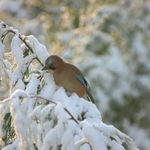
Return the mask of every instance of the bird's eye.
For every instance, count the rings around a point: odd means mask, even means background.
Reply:
[[[50,66],[54,66],[54,62],[53,61],[50,65]]]

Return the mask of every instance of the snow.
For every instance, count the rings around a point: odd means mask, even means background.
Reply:
[[[16,89],[22,89],[22,91],[25,87],[24,82],[19,78],[18,82],[16,86]]]
[[[30,114],[30,118],[33,120],[37,118],[38,119],[40,119],[41,113],[41,108],[42,110],[41,106],[39,106],[35,108]],[[42,118],[44,118],[43,115]]]
[[[122,145],[120,148],[120,145],[113,140],[111,142],[112,146],[112,150],[125,150]]]
[[[98,111],[94,105],[83,99],[76,97],[77,103],[81,110],[81,105],[85,104],[87,105],[82,106],[82,112],[87,107],[87,111],[84,116],[86,118],[78,124],[72,120],[69,120],[70,117],[64,109],[63,101],[66,97],[65,91],[61,89],[58,93],[56,90],[58,98],[60,95],[62,96],[62,92],[64,92],[65,97],[62,97],[57,101],[57,105],[51,104],[51,103],[45,106],[38,106],[30,112],[28,111],[31,99],[29,93],[19,89],[15,91],[12,95],[11,106],[10,110],[14,118],[15,130],[17,136],[20,140],[19,146],[22,150],[22,146],[28,148],[29,141],[24,141],[27,137],[28,133],[28,128],[30,128],[30,135],[34,135],[30,137],[34,142],[37,142],[37,145],[41,150],[53,148],[55,150],[58,145],[62,145],[62,150],[69,149],[75,149],[80,146],[82,147],[81,149],[89,148],[88,145],[81,146],[80,144],[85,141],[89,143],[94,150],[98,150],[100,146],[102,150],[107,150],[108,145],[114,149],[122,150],[124,148],[120,145],[123,141],[128,143],[127,139],[131,139],[129,138],[114,127],[106,125],[107,124],[102,123],[99,111]],[[76,105],[74,112],[79,115],[79,112]],[[110,136],[115,138],[115,142],[110,140]],[[57,119],[57,124],[51,122]],[[134,145],[132,140],[130,145]],[[96,118],[91,120],[87,118]],[[119,136],[118,139],[114,137]],[[43,137],[43,141],[41,138],[39,137]],[[135,148],[132,146],[132,150]],[[73,105],[71,108],[74,109]],[[68,100],[70,100],[69,98],[68,96]],[[51,117],[48,119],[47,117]],[[38,140],[36,141],[36,137]]]
[[[73,135],[71,131],[72,130],[67,130],[64,134],[61,141],[62,145],[62,148],[60,149],[65,150],[69,147],[69,149],[74,149],[74,146],[72,142],[73,140]]]
[[[26,42],[33,48],[33,54],[25,57],[23,55],[23,51],[24,47],[20,41],[18,31],[13,39],[11,47],[13,56],[16,65],[15,69],[10,70],[13,76],[9,79],[11,84],[9,101],[7,101],[4,103],[0,103],[1,108],[3,108],[1,115],[0,122],[2,122],[4,115],[5,117],[6,112],[10,112],[12,117],[12,122],[16,134],[15,139],[12,143],[4,147],[4,150],[23,149],[35,149],[34,145],[40,150],[44,150],[48,149],[57,150],[59,147],[63,150],[79,150],[87,150],[92,148],[94,150],[99,150],[100,147],[102,150],[106,150],[110,147],[115,150],[123,150],[122,143],[124,142],[129,146],[129,150],[137,150],[135,144],[128,136],[124,134],[114,127],[104,124],[101,117],[101,114],[95,105],[88,101],[83,98],[79,98],[77,94],[75,93],[68,94],[63,87],[58,87],[55,83],[52,75],[44,71],[37,71],[32,63],[32,59],[38,57],[43,66],[46,59],[49,55],[46,49],[46,47],[39,43],[37,39],[32,35],[27,37],[28,41]],[[0,131],[1,137],[3,134],[3,130]],[[38,97],[39,96],[47,99],[46,100]],[[116,140],[111,140],[111,136]]]
[[[6,69],[10,69],[11,67],[11,65],[9,61],[5,60],[4,61],[4,62]]]
[[[53,148],[55,150],[57,150],[57,147],[60,142],[59,140],[60,140],[59,136],[58,135],[57,133],[56,135],[57,131],[55,127],[54,129],[50,130],[46,135],[43,141],[43,145],[41,149],[42,150]]]
[[[91,150],[91,147],[87,144],[83,144],[80,149],[81,150]]]
[[[1,61],[4,54],[4,46],[0,40],[0,50],[1,48],[0,55],[0,59]]]
[[[17,35],[12,39],[11,50],[12,48],[12,53],[15,58],[17,64],[22,66],[23,60],[23,54],[21,49],[20,46],[21,45],[19,37]]]
[[[83,72],[91,86],[92,92],[102,116],[111,108],[110,102],[114,101],[113,105],[122,103],[122,106],[126,104],[126,96],[135,100],[142,99],[135,105],[138,105],[140,110],[138,114],[133,112],[129,117],[129,121],[132,116],[134,124],[139,124],[138,128],[132,125],[123,127],[123,131],[128,131],[128,133],[142,149],[146,150],[150,141],[146,133],[148,129],[148,124],[143,119],[148,121],[148,99],[148,95],[150,87],[149,80],[150,65],[149,60],[149,38],[149,24],[150,19],[149,10],[149,2],[143,2],[136,4],[136,1],[126,0],[124,2],[116,1],[116,3],[102,3],[97,6],[98,1],[94,1],[80,6],[86,8],[78,12],[79,18],[79,27],[73,26],[76,18],[69,12],[67,12],[67,17],[69,14],[69,19],[72,24],[70,29],[64,31],[61,27],[61,22],[58,30],[53,30],[53,24],[58,23],[61,18],[61,13],[60,13],[62,5],[52,7],[51,22],[48,16],[42,13],[31,13],[31,9],[26,9],[21,1],[17,0],[0,0],[0,11],[3,15],[2,19],[19,29],[23,33],[30,33],[44,41],[40,43],[45,43],[47,48],[52,46],[54,53],[59,53],[57,50],[61,47],[62,52],[61,56],[69,58],[72,63],[82,61],[78,66]],[[84,99],[79,99],[75,93],[68,97],[63,89],[57,87],[53,88],[54,84],[50,81],[46,88],[47,80],[43,79],[41,82],[39,75],[31,71],[36,71],[34,64],[29,65],[29,78],[26,72],[24,72],[28,66],[25,65],[23,59],[23,64],[18,71],[14,72],[15,66],[14,62],[9,64],[4,60],[8,58],[4,53],[4,48],[10,51],[10,44],[4,46],[1,42],[0,47],[0,65],[2,69],[0,74],[10,81],[8,86],[12,85],[12,89],[6,91],[5,97],[10,96],[16,89],[20,89],[24,90],[28,93],[38,94],[45,98],[51,99],[57,102],[61,100],[61,96],[59,97],[56,92],[64,96],[63,105],[77,118],[81,119],[82,115],[78,116],[83,110],[84,114],[87,110],[88,105]],[[37,100],[31,97],[28,112],[31,113],[35,109]],[[115,108],[111,113],[106,120],[114,124],[113,120],[118,114]],[[9,111],[9,104],[5,106],[2,104],[1,117]],[[87,115],[88,118],[84,118],[91,123],[99,119],[90,118],[88,111]],[[0,33],[4,33],[7,29],[1,23],[1,27]],[[0,96],[4,95],[2,85],[0,79]],[[26,46],[21,45],[22,52],[24,52]],[[9,41],[10,36],[6,37],[5,42]],[[26,1],[27,6],[33,3],[28,1]],[[86,64],[83,68],[80,64],[85,62]],[[132,104],[127,107],[132,111]],[[24,9],[25,11],[24,17],[17,17],[23,15]],[[91,45],[87,51],[87,44]],[[95,54],[95,52],[102,52],[102,54]],[[39,103],[46,103],[42,99]],[[116,48],[117,54],[112,49]],[[120,127],[124,124],[120,121]],[[71,12],[74,12],[74,4],[72,10]],[[34,58],[38,55],[34,53]],[[142,127],[146,131],[141,131]],[[51,41],[51,37],[53,38],[56,39]],[[30,47],[34,48],[33,43]],[[120,120],[124,117],[119,116]],[[141,124],[145,123],[144,128]],[[141,111],[144,112],[141,117]],[[97,37],[98,41],[94,41]],[[77,138],[81,137],[76,135]],[[34,8],[33,11],[37,11]],[[137,129],[139,134],[137,135]],[[42,39],[40,38],[42,34]],[[26,75],[24,79],[24,74]]]
[[[34,51],[35,53],[42,63],[43,64],[45,64],[45,60],[47,59],[49,55],[47,51],[45,46],[39,43],[37,39],[32,35],[30,35],[29,37],[28,35],[28,40],[29,38],[30,42],[32,42],[34,49]]]
[[[2,150],[11,150],[16,149],[14,150],[19,150],[19,149],[18,145],[20,141],[19,138],[16,138],[13,143],[13,144],[7,146]]]
[[[37,92],[38,85],[40,84],[39,80],[38,80],[36,75],[33,74],[32,76],[32,73],[30,78],[32,79],[30,79],[28,84],[26,88],[26,92],[34,94],[38,93]]]
[[[5,48],[1,40],[0,41],[0,65],[3,71],[5,67],[8,68],[9,66],[8,62],[3,60],[4,52],[4,48]],[[2,37],[2,36],[9,28],[4,22],[0,20],[0,37]]]
[[[58,120],[58,124],[64,124],[67,123],[67,119],[65,113],[65,109],[64,111],[63,107],[61,103],[57,103],[57,106],[55,108],[55,115],[57,116]],[[59,123],[59,122],[60,122],[61,123]]]
[[[88,142],[90,142],[90,144],[94,150],[99,150],[100,147],[101,149],[102,150],[107,150],[107,146],[106,148],[107,142],[106,138],[101,132],[97,132],[95,128],[93,128],[93,126],[87,122],[85,121],[84,121],[80,123],[81,127],[82,127],[83,133]]]
[[[50,98],[52,96],[56,89],[56,85],[52,76],[53,75],[51,75],[48,73],[44,73],[44,83],[43,81],[44,87],[41,89],[40,94],[41,96],[45,98]]]

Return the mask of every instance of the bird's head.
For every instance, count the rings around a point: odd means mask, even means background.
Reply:
[[[53,71],[57,69],[63,64],[63,60],[59,57],[55,55],[52,55],[48,57],[45,62],[45,67],[41,70],[52,70]]]

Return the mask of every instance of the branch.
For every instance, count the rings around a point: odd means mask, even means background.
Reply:
[[[11,29],[8,25],[1,21],[0,20],[1,28],[4,29],[8,27],[8,31],[7,29],[1,36],[1,41],[3,42],[6,35],[10,32],[14,34],[18,33],[16,31]],[[30,47],[26,41],[26,35],[24,39],[23,37],[19,32],[18,38],[19,36],[19,38],[27,47],[31,52],[32,53],[34,53],[34,50]],[[36,57],[37,61],[41,64],[42,67],[43,65],[39,59],[37,58],[39,57]]]
[[[24,39],[20,33],[18,37],[20,38],[20,39],[27,47],[31,52],[32,53],[34,53],[33,49],[30,47],[26,41],[26,37],[27,38],[25,35]],[[36,57],[37,61],[41,64],[42,67],[43,65],[38,58],[39,57]],[[8,30],[8,32],[12,32],[12,33],[16,34],[16,32],[12,30]]]
[[[11,100],[11,97],[5,99],[1,101],[0,100],[0,104],[3,104]]]
[[[52,104],[57,105],[57,103],[51,100],[49,100],[40,96],[32,94],[30,95],[32,95],[31,98],[38,98],[43,100],[49,103],[54,103]],[[74,120],[78,125],[79,123],[69,111],[66,107],[63,107],[63,108],[70,116],[72,120]],[[3,104],[11,100],[11,97],[8,97],[10,98],[4,99],[4,100],[0,102],[0,104]]]
[[[31,98],[38,98],[43,100],[49,103],[53,103],[53,104],[57,105],[57,103],[51,100],[49,100],[37,95],[31,94],[32,95]],[[66,107],[63,107],[63,108],[70,116],[72,120],[73,120],[78,124],[79,124],[78,119],[77,121],[74,117],[69,111]]]

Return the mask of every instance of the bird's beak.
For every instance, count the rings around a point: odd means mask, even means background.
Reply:
[[[42,68],[42,72],[44,70],[47,70],[47,67],[46,66]]]

